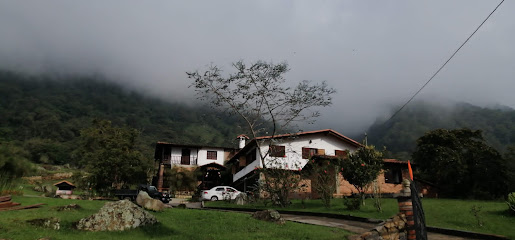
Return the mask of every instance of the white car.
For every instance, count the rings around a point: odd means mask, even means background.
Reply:
[[[231,187],[227,186],[216,186],[209,190],[203,190],[201,193],[201,200],[208,200],[212,201],[223,200],[235,199],[241,192]]]

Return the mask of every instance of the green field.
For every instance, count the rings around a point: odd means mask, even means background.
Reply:
[[[427,225],[430,226],[476,232],[503,235],[515,240],[515,214],[508,211],[508,207],[506,203],[501,201],[458,200],[453,199],[422,199]],[[305,200],[304,204],[298,200],[294,200],[289,208],[275,208],[281,210],[331,213],[369,218],[382,219],[386,219],[398,213],[397,201],[394,199],[382,199],[383,212],[379,213],[374,207],[373,201],[367,198],[366,205],[359,210],[348,211],[343,204],[343,199],[333,199],[332,206],[329,210],[323,206],[320,200]],[[240,206],[226,202],[220,201],[216,202],[206,202],[206,207],[232,207],[255,208],[259,209],[274,208],[269,206],[265,207],[262,203],[258,203],[250,205]],[[481,207],[477,218],[470,212],[473,206]],[[478,218],[483,224],[483,226],[478,226]]]
[[[223,212],[204,210],[174,209],[168,209],[160,213],[153,213],[158,219],[160,223],[156,225],[120,232],[86,232],[73,229],[73,222],[96,212],[106,202],[102,201],[74,200],[68,200],[51,198],[14,196],[13,201],[26,205],[38,203],[47,203],[42,208],[13,211],[6,211],[0,212],[0,239],[37,239],[46,237],[52,239],[148,239],[247,239],[345,239],[350,233],[340,229],[316,226],[290,222],[283,225],[256,220],[252,218],[248,214]],[[61,230],[56,230],[36,227],[29,224],[26,220],[47,217],[57,217],[61,219]],[[79,210],[58,212],[54,207],[70,204],[77,203],[83,208]]]

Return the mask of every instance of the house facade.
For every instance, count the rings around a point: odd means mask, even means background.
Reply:
[[[214,174],[214,173],[225,169],[224,164],[238,149],[222,147],[197,145],[179,144],[164,142],[157,142],[155,150],[155,154],[154,158],[158,172],[157,177],[154,183],[160,191],[163,190],[167,190],[167,188],[163,182],[165,170],[175,167],[181,167],[194,169],[200,167],[206,173],[203,175],[209,175],[208,173]]]
[[[265,156],[264,163],[267,167],[301,171],[312,156],[339,157],[345,157],[347,152],[351,153],[357,150],[362,144],[335,131],[330,129],[323,130],[304,132],[293,134],[259,137],[249,142],[228,161],[228,165],[232,165],[233,181],[232,186],[242,191],[246,191],[248,187],[254,185],[261,176],[257,172],[257,168],[263,168],[263,163],[260,156]],[[376,182],[381,192],[386,194],[399,192],[402,189],[401,180],[408,177],[407,162],[400,161],[393,159],[384,159],[384,169],[378,177]],[[335,196],[345,196],[357,193],[357,189],[348,182],[340,173],[334,173],[336,186]],[[317,194],[311,189],[311,179],[303,179],[302,183],[305,187],[301,191],[293,194],[293,197],[302,198],[318,198]],[[367,192],[372,194],[372,188]]]
[[[260,157],[265,155],[264,164],[269,167],[291,170],[301,170],[306,164],[311,156],[316,155],[339,156],[345,156],[347,151],[352,152],[359,148],[361,144],[331,129],[325,129],[316,131],[302,132],[294,134],[287,134],[272,136],[259,137],[252,140],[248,143],[227,162],[232,164],[233,181],[233,185],[241,190],[245,190],[246,186],[256,181],[256,169],[264,167]]]

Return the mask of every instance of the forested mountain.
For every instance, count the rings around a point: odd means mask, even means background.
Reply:
[[[0,71],[0,144],[8,142],[21,147],[29,152],[31,160],[35,162],[63,164],[71,161],[71,153],[74,149],[81,129],[90,127],[94,119],[103,119],[111,121],[114,125],[131,127],[140,131],[139,146],[146,156],[153,159],[153,144],[157,141],[163,141],[194,144],[203,144],[219,146],[234,146],[235,142],[230,141],[245,130],[237,127],[239,120],[216,111],[206,106],[186,106],[182,104],[165,102],[154,98],[145,97],[140,94],[126,90],[115,84],[105,81],[100,77],[93,76],[87,77],[67,77],[31,76],[5,71]]]
[[[460,128],[468,128],[474,130],[482,130],[484,136],[488,143],[499,151],[504,152],[508,146],[515,143],[515,110],[504,106],[497,106],[486,108],[471,105],[464,103],[459,103],[451,105],[423,102],[414,102],[398,114],[395,118],[384,124],[384,120],[379,120],[368,129],[368,142],[378,146],[386,146],[387,150],[392,153],[392,156],[404,159],[409,159],[412,151],[415,149],[417,139],[423,135],[427,131],[439,128],[451,129]]]

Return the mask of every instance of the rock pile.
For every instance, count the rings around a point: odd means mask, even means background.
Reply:
[[[389,219],[383,224],[368,232],[358,235],[352,236],[348,239],[353,240],[381,240],[385,239],[390,240],[406,240],[407,238],[406,230],[407,220],[404,214],[399,214]]]
[[[128,200],[122,200],[120,201],[107,203],[96,213],[86,218],[81,219],[76,225],[77,229],[91,231],[121,231],[134,228],[141,226],[158,223],[157,219],[152,215]]]
[[[252,216],[252,217],[256,219],[261,220],[278,223],[279,224],[283,224],[286,222],[285,221],[276,210],[272,210],[271,209],[267,210],[259,211],[253,213]]]

